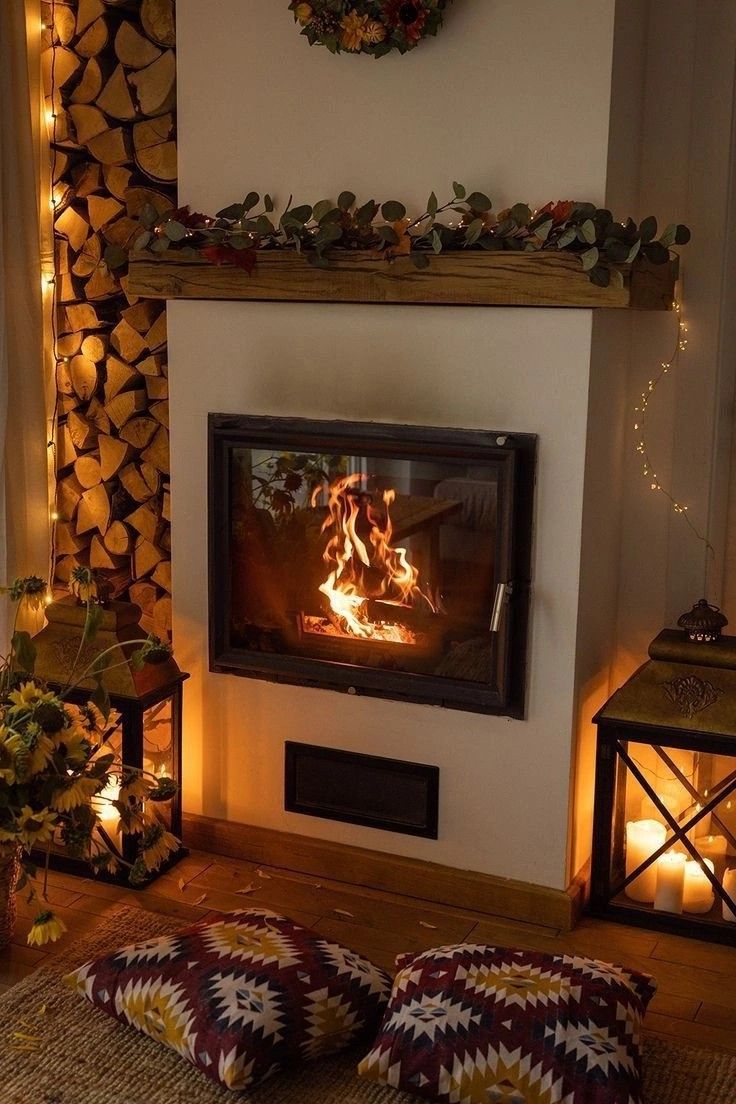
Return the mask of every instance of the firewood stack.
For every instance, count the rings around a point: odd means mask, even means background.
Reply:
[[[43,0],[44,31],[43,69],[53,161],[58,365],[56,585],[65,585],[75,565],[89,565],[112,581],[116,596],[133,600],[143,608],[147,627],[162,636],[170,632],[171,608],[167,335],[165,306],[128,293],[125,267],[111,269],[104,259],[108,245],[129,248],[140,230],[136,219],[147,203],[162,212],[176,205],[174,0],[54,0]]]

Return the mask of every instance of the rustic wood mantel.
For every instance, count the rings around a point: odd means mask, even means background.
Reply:
[[[429,267],[418,271],[408,256],[390,262],[373,252],[333,251],[328,269],[316,269],[302,256],[293,252],[261,251],[252,275],[232,266],[216,266],[201,258],[184,257],[174,250],[161,254],[134,252],[130,259],[130,292],[152,299],[211,299],[402,304],[598,308],[630,308],[642,310],[672,310],[678,261],[656,266],[642,259],[624,268],[624,287],[601,288],[590,282],[577,257],[557,252],[520,253],[467,251],[431,256]]]

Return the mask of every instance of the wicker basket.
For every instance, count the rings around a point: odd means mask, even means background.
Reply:
[[[15,926],[16,916],[16,904],[15,891],[20,872],[20,847],[14,844],[9,845],[0,845],[0,949],[4,948],[11,940]]]

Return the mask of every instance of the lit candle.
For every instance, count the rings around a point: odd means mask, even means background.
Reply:
[[[656,863],[656,870],[657,876],[654,909],[678,914],[682,912],[683,906],[686,857],[684,853],[668,851],[659,857]]]
[[[626,875],[628,876],[665,843],[666,835],[666,828],[661,822],[650,819],[626,822]],[[626,887],[625,893],[631,899],[646,903],[653,902],[656,894],[657,878],[656,864],[652,864]]]
[[[736,867],[725,871],[722,884],[724,889],[729,895],[734,902],[736,902]],[[726,901],[722,902],[723,919],[729,922],[736,923],[736,913],[730,908]]]
[[[668,810],[675,820],[681,811],[681,803],[673,796],[663,792],[658,792],[656,796],[662,805]],[[661,815],[661,811],[657,808],[653,799],[647,795],[642,798],[640,814],[643,819],[658,819]]]
[[[725,836],[721,835],[707,835],[696,838],[694,845],[699,854],[704,858],[709,858],[714,860],[725,857],[727,849],[727,840]]]
[[[707,913],[712,909],[714,901],[714,892],[711,884],[699,862],[692,860],[686,862],[685,869],[684,892],[683,908],[685,912],[694,913]],[[705,864],[712,873],[714,872],[714,862],[710,859],[705,859]]]
[[[117,777],[111,776],[109,782],[97,796],[95,803],[95,809],[101,826],[108,835],[114,839],[118,834],[119,810],[111,803],[119,799],[120,787]]]

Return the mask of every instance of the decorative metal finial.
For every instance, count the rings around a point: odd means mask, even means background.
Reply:
[[[718,640],[721,636],[723,628],[728,624],[728,620],[718,607],[710,605],[706,599],[701,599],[691,609],[680,617],[677,623],[687,634],[690,641],[698,643],[710,643]]]

